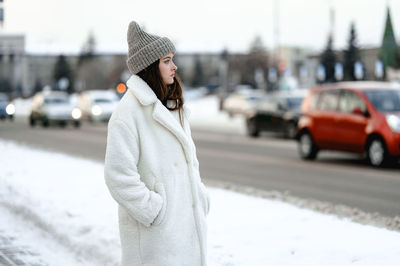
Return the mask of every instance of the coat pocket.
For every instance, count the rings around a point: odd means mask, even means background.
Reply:
[[[163,199],[163,203],[162,207],[152,224],[154,226],[161,225],[164,221],[166,213],[167,205],[167,199],[165,189],[163,184],[161,183],[156,183],[154,186],[154,191],[158,193],[162,198]]]
[[[209,195],[206,188],[203,183],[200,183],[199,188],[200,195],[200,199],[202,202],[203,208],[205,215],[208,215],[210,207],[210,202]]]

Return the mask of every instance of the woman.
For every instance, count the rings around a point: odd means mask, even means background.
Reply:
[[[162,266],[171,265],[206,265],[206,224],[205,217],[209,210],[209,201],[205,186],[201,182],[195,146],[192,140],[188,119],[188,112],[183,106],[182,88],[175,72],[177,68],[173,62],[175,48],[171,41],[167,38],[149,34],[143,31],[136,22],[131,22],[128,31],[128,43],[129,49],[127,65],[132,75],[127,82],[128,90],[121,100],[109,121],[105,167],[105,175],[106,183],[113,198],[117,201],[119,209],[119,223],[122,253],[122,265],[158,265]]]

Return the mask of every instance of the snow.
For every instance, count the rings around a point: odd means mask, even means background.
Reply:
[[[103,179],[103,164],[89,160],[46,151],[29,148],[20,144],[0,139],[0,214],[0,231],[15,238],[14,244],[22,246],[42,256],[24,257],[29,263],[40,260],[50,265],[118,265],[120,248],[118,230],[116,204],[110,196]],[[399,265],[400,257],[400,232],[359,224],[335,217],[296,207],[282,202],[254,197],[220,189],[209,187],[211,199],[211,209],[208,218],[208,240],[209,266],[224,265],[341,265]]]
[[[229,133],[233,132],[241,134],[245,134],[245,121],[243,116],[238,115],[233,117],[229,117],[227,113],[219,110],[219,98],[215,95],[211,95],[203,97],[192,99],[186,103],[188,108],[190,111],[190,116],[189,118],[192,129],[207,129],[208,131],[212,131]]]

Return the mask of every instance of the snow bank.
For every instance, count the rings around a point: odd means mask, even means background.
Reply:
[[[0,209],[1,215],[0,230],[12,235],[41,254],[43,260],[52,265],[54,254],[61,254],[57,265],[118,265],[120,248],[117,221],[116,205],[109,195],[103,179],[103,165],[99,163],[56,153],[31,149],[14,143],[0,140]],[[370,226],[362,225],[311,211],[298,208],[282,202],[258,198],[214,188],[209,188],[211,196],[211,210],[208,218],[209,226],[209,265],[309,265],[398,265],[400,258],[400,233]],[[70,262],[73,257],[82,264]],[[63,260],[61,255],[70,253]],[[12,223],[10,217],[19,222]]]

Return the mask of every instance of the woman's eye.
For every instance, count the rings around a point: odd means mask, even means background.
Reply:
[[[164,63],[168,64],[170,60],[165,60]]]

